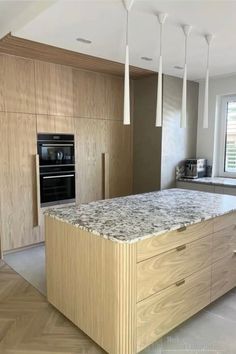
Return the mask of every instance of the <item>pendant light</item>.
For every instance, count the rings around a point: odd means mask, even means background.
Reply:
[[[157,127],[161,127],[162,125],[162,88],[163,84],[162,69],[162,29],[163,25],[165,22],[167,15],[166,13],[162,13],[158,14],[158,19],[160,26],[160,45],[159,64],[158,76],[157,93],[156,112],[156,119],[155,126]]]
[[[125,61],[125,66],[124,87],[124,105],[123,120],[123,124],[126,125],[130,125],[130,89],[129,68],[129,13],[133,4],[134,0],[128,1],[130,2],[124,0],[123,2],[126,10],[126,40]]]
[[[207,43],[207,65],[206,69],[205,86],[205,91],[204,102],[203,121],[203,128],[207,129],[208,127],[208,105],[209,87],[209,69],[210,51],[210,45],[212,41],[213,37],[213,35],[207,35],[206,34],[205,39]]]
[[[184,72],[183,80],[182,99],[182,104],[181,121],[181,125],[180,123],[181,128],[186,128],[187,114],[187,50],[188,38],[192,28],[193,27],[189,25],[185,25],[184,27],[183,25],[183,29],[185,37],[185,53]]]

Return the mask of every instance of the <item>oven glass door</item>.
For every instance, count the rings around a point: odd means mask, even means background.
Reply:
[[[59,144],[47,143],[40,143],[38,147],[39,152],[40,166],[52,165],[73,164],[74,164],[74,144],[72,143]]]
[[[43,174],[40,176],[41,192],[40,190],[41,198],[41,204],[59,201],[62,201],[75,198],[75,173],[65,173],[49,175],[47,174]]]

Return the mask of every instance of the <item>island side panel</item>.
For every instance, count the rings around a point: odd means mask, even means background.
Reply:
[[[70,224],[55,219],[46,215],[46,257],[47,279],[47,296],[49,301],[61,312],[110,354],[136,354],[136,349],[136,244],[119,243],[108,240],[77,228]]]

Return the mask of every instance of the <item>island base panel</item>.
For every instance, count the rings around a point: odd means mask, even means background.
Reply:
[[[110,241],[46,215],[46,256],[47,278],[47,293],[48,301],[52,304],[99,345],[110,354],[136,354],[136,244],[119,243]]]

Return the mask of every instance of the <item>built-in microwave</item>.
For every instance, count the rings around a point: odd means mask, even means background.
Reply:
[[[74,135],[70,134],[38,134],[38,151],[40,167],[41,166],[68,165],[72,165],[75,163],[74,156]]]

